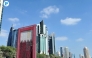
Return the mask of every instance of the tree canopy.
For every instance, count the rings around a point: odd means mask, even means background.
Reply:
[[[7,58],[13,58],[14,57],[16,53],[16,49],[12,47],[8,46],[0,46],[1,51],[3,52],[3,56]]]

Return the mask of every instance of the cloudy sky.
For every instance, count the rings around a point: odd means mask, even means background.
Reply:
[[[74,54],[76,54],[76,57],[79,57],[79,54],[83,54],[83,47],[86,46],[89,48],[91,56],[92,56],[92,27],[92,1],[90,0],[66,0],[68,1],[64,0],[38,0],[40,1],[36,0],[8,0],[10,3],[11,4],[7,7],[4,7],[3,16],[2,26],[2,30],[0,36],[0,45],[6,45],[7,41],[7,37],[9,32],[9,30],[12,25],[13,24],[15,28],[17,28],[30,25],[34,24],[38,24],[43,18],[45,24],[46,24],[48,28],[49,34],[53,32],[55,33],[56,41],[56,50],[58,51],[60,50],[59,47],[67,47],[65,46],[69,47],[69,50]]]

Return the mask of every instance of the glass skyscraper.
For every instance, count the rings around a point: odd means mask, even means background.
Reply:
[[[10,30],[8,38],[7,46],[12,46],[12,39],[13,29],[15,28],[11,27]]]
[[[13,36],[12,45],[15,49],[17,46],[17,42],[18,30],[16,29],[14,30],[13,31]]]
[[[7,46],[11,46],[15,48],[18,46],[16,46],[17,44],[17,34],[18,30],[16,29],[14,30],[13,26],[12,28],[11,26],[10,31],[8,38]]]
[[[54,33],[53,33],[49,35],[49,54],[55,54],[55,37]]]
[[[63,56],[63,47],[60,47],[60,52],[62,58]]]
[[[48,45],[49,47],[48,42],[48,31],[46,25],[43,24],[43,21],[41,21],[40,24],[37,24],[36,29],[36,37],[37,35],[36,43],[37,49],[36,47],[37,53],[43,54],[41,53],[43,53],[47,55],[49,55],[48,49],[49,51]]]

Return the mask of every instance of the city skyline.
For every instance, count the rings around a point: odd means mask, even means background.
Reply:
[[[70,51],[69,47],[60,47],[60,55],[62,57],[61,55],[63,55],[63,57],[64,58],[76,58],[75,54]],[[91,58],[92,56],[90,56],[90,53],[88,47],[85,46],[83,49],[83,54],[79,54],[79,58]],[[62,52],[63,50],[63,53]]]
[[[30,0],[22,2],[17,0],[16,1],[8,0],[10,4],[8,7],[4,7],[3,13],[2,26],[2,31],[0,37],[0,45],[4,45],[8,44],[6,42],[8,38],[9,31],[12,24],[14,24],[14,26],[16,29],[20,27],[27,26],[34,24],[38,24],[43,18],[45,24],[46,24],[48,28],[49,34],[52,32],[56,33],[55,34],[56,47],[56,51],[59,51],[61,46],[67,47],[65,46],[69,47],[70,51],[76,55],[76,57],[79,57],[79,54],[83,54],[83,47],[86,46],[89,48],[90,55],[92,56],[92,49],[91,51],[92,47],[91,44],[92,38],[91,40],[92,36],[91,37],[92,33],[92,23],[90,22],[92,22],[91,18],[92,20],[91,14],[92,16],[92,9],[91,4],[92,6],[91,2],[92,2],[91,0],[87,1],[88,0],[84,1],[84,0],[79,1],[81,0],[74,1],[70,0],[72,1],[67,1],[67,2],[62,0],[60,1],[53,0],[55,1],[50,0],[52,1],[46,0],[47,1],[43,0],[37,1],[31,0],[30,2]],[[21,3],[21,5],[19,4]],[[16,5],[17,3],[17,7]],[[25,4],[27,5],[24,5]]]

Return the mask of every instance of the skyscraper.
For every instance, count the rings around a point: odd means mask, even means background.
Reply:
[[[79,58],[82,58],[82,56],[83,55],[79,54]]]
[[[60,56],[60,52],[58,51],[56,52],[55,53],[56,56]]]
[[[53,33],[49,35],[49,54],[55,54],[55,34]]]
[[[36,34],[37,40],[36,38],[37,42],[36,40],[37,49],[36,49],[38,53],[42,54],[43,53],[47,55],[49,55],[48,49],[49,51],[48,46],[48,31],[46,25],[44,25],[43,20],[39,23],[41,24],[37,24],[36,29]]]
[[[69,51],[68,47],[65,47],[64,50],[64,58],[69,58]]]
[[[58,52],[59,57],[60,56],[60,52]]]
[[[15,49],[17,46],[17,39],[18,33],[18,29],[14,29],[16,30],[13,30],[13,36],[12,45]]]
[[[8,38],[7,46],[11,46],[15,48],[18,46],[16,46],[17,44],[17,34],[18,30],[16,29],[14,29],[13,25],[10,29],[10,32]]]
[[[36,47],[37,45],[36,52],[39,53],[40,53],[40,24],[37,24],[36,27]]]
[[[86,58],[83,56],[82,54],[82,58]]]
[[[43,28],[44,30],[44,26],[43,19],[40,23],[40,34],[43,34],[44,32]]]
[[[84,50],[84,58],[90,58],[90,55],[87,47],[84,47],[83,52]]]
[[[73,55],[74,57],[75,58],[75,54]]]
[[[72,58],[72,54],[73,53],[69,52],[69,58]]]
[[[1,32],[1,27],[2,21],[3,9],[3,0],[0,0],[0,30]]]
[[[63,47],[60,47],[60,52],[62,58],[63,56]]]

